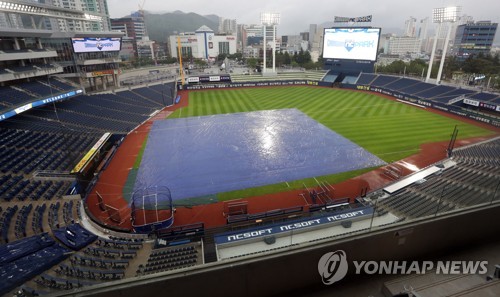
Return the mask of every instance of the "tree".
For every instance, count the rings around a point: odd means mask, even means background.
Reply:
[[[305,51],[303,55],[303,61],[304,65],[306,63],[312,63],[311,55],[309,51]]]
[[[284,62],[282,62],[286,65],[290,65],[292,61],[292,60],[288,52],[285,52],[284,57]]]
[[[452,78],[453,74],[461,69],[460,64],[456,56],[448,56],[446,58],[443,71],[444,75],[445,78],[450,79]]]
[[[217,57],[217,61],[222,61],[226,59],[227,55],[228,54],[222,53],[220,53]]]
[[[226,56],[230,59],[239,60],[243,60],[243,54],[240,52],[236,52],[238,53],[228,55]]]
[[[284,54],[282,52],[278,52],[277,54],[276,52],[275,59],[277,67],[280,67],[285,64],[284,62],[285,58]]]
[[[258,60],[254,58],[248,58],[247,60],[247,64],[250,69],[254,70],[256,67],[258,63]]]
[[[207,61],[200,59],[195,59],[194,62],[198,69],[199,68],[203,68],[207,66],[208,65]]]

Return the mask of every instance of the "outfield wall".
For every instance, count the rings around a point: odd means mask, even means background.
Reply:
[[[71,296],[155,296],[161,294],[176,296],[199,296],[204,291],[220,297],[247,296],[273,296],[278,294],[299,296],[308,292],[327,289],[330,293],[334,293],[336,288],[353,285],[367,277],[354,275],[353,261],[410,260],[441,260],[436,258],[464,246],[481,244],[497,239],[500,232],[500,224],[496,223],[500,212],[500,203],[463,210],[432,218],[425,218],[413,221],[399,223],[367,233],[340,238],[297,245],[269,253],[264,253],[248,258],[226,260],[180,270],[92,286],[78,292],[72,292]],[[340,250],[346,251],[349,266],[346,278],[328,287],[322,284],[318,269],[318,261],[325,253]],[[382,288],[374,287],[373,292]],[[497,263],[489,263],[490,266]]]
[[[405,94],[379,87],[374,87],[367,85],[359,85],[343,84],[341,88],[346,89],[374,92],[390,96],[398,99],[432,108],[471,119],[480,122],[486,123],[495,127],[500,127],[500,121],[496,118],[483,114],[479,115],[468,111],[456,106],[441,103],[420,98],[413,97]],[[200,90],[221,89],[261,87],[286,86],[300,85],[307,86],[332,87],[332,83],[314,81],[310,80],[292,80],[288,81],[268,81],[256,82],[234,83],[202,84],[183,85],[178,84],[179,90],[183,89],[188,90]]]
[[[330,87],[333,85],[330,83],[321,82],[309,80],[288,80],[286,81],[266,81],[256,82],[228,83],[222,83],[200,84],[188,84],[183,86],[179,84],[177,85],[179,90],[202,90],[217,89],[240,88],[262,87],[279,86],[305,85],[316,86],[325,86]]]
[[[375,87],[368,85],[343,85],[342,88],[349,89],[374,92],[390,96],[394,98],[421,105],[442,111],[471,119],[480,122],[486,123],[491,125],[495,127],[500,127],[500,120],[497,119],[484,114],[479,115],[475,113],[472,113],[459,107],[453,105],[449,105],[421,98],[410,96],[406,94],[379,87]]]

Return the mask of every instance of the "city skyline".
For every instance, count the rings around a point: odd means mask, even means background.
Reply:
[[[373,21],[370,25],[390,29],[404,29],[405,21],[411,16],[416,18],[417,22],[426,17],[432,18],[432,8],[451,6],[462,6],[462,14],[472,16],[475,21],[488,20],[495,22],[500,22],[500,15],[496,12],[500,11],[500,1],[490,0],[478,0],[442,1],[420,0],[417,5],[409,7],[408,2],[389,0],[385,0],[373,3],[357,0],[346,2],[337,8],[331,1],[315,0],[313,6],[306,2],[298,2],[290,5],[291,1],[280,0],[270,1],[257,0],[249,2],[240,2],[236,5],[228,5],[228,1],[218,0],[211,1],[212,5],[200,4],[205,3],[197,0],[186,0],[182,2],[165,2],[157,0],[145,0],[144,5],[144,10],[156,13],[171,12],[179,10],[186,13],[192,12],[202,15],[214,14],[227,19],[236,19],[239,24],[258,24],[260,19],[260,13],[266,11],[281,13],[281,23],[279,27],[280,35],[295,35],[308,30],[310,24],[320,24],[333,21],[334,16],[356,17],[358,16],[373,15]],[[139,8],[137,0],[107,0],[111,18],[119,18],[127,15]]]

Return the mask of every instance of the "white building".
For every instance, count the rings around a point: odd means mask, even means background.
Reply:
[[[249,46],[243,49],[243,56],[247,58],[259,58],[260,54],[260,52],[261,48],[257,47]]]
[[[203,26],[194,32],[190,32],[177,35],[173,35],[169,37],[169,41],[171,56],[177,58],[178,56],[178,41],[180,38],[181,51],[183,57],[190,57],[202,59],[216,58],[220,54],[235,54],[237,51],[236,35],[216,35],[213,30],[212,30],[206,26]]]
[[[421,40],[415,37],[410,37],[404,36],[400,37],[396,36],[391,36],[388,40],[384,53],[391,55],[404,55],[416,53],[421,53]]]
[[[309,45],[307,40],[303,40],[301,35],[283,35],[281,39],[281,46],[280,50],[285,51],[291,54],[302,51],[307,51]]]

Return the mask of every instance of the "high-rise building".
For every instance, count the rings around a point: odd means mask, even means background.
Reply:
[[[139,12],[135,12],[129,16],[121,18],[115,19],[111,19],[111,29],[114,31],[120,31],[124,33],[125,37],[129,37],[131,38],[140,40],[145,36],[147,36],[145,22],[142,16]]]
[[[318,41],[317,39],[319,39],[318,36],[318,25],[316,24],[310,24],[309,27],[309,40],[308,38],[309,44],[309,48],[313,48],[314,47],[314,43]]]
[[[299,33],[302,38],[302,40],[309,41],[309,32],[301,32]]]
[[[409,37],[415,37],[416,35],[416,23],[417,19],[413,17],[410,17],[409,19],[405,21],[405,27],[404,36]]]
[[[302,51],[307,51],[308,47],[308,41],[303,39],[303,35],[283,35],[281,39],[281,51],[285,51],[292,54],[295,53]]]
[[[399,55],[416,54],[421,52],[421,40],[415,37],[403,36],[393,36],[389,38],[387,45],[388,47],[385,53],[392,55]]]
[[[73,18],[51,18],[45,19],[47,28],[58,31],[68,32],[69,31],[110,31],[111,27],[108,8],[107,5],[107,0],[54,0],[50,1],[44,0],[39,0],[40,3],[54,7],[54,9],[61,8],[73,10],[87,13],[87,19]]]
[[[236,34],[237,30],[237,24],[235,19],[227,19],[220,17],[219,18],[218,34]]]
[[[133,46],[133,57],[138,58],[145,58],[152,59],[159,58],[154,53],[153,46],[154,48],[154,41],[150,41],[147,32],[145,24],[144,16],[142,11],[133,12],[130,16],[117,19],[111,19],[112,30],[123,32],[126,38],[132,42]],[[128,59],[130,54],[128,49],[122,49],[119,55],[124,59]]]
[[[429,18],[427,17],[421,20],[420,21],[420,25],[417,36],[422,41],[427,39],[428,35]]]
[[[460,60],[465,60],[470,56],[480,54],[478,53],[488,54],[490,53],[497,29],[499,23],[494,23],[490,21],[479,21],[460,25],[458,26],[456,31],[453,52]]]
[[[8,73],[0,78],[0,83],[18,79],[30,79],[38,76],[55,75],[75,81],[87,89],[104,89],[109,85],[118,85],[118,79],[120,39],[124,33],[111,31],[110,19],[106,0],[68,0],[10,1],[2,1],[2,8],[0,14],[0,48],[8,50],[13,50],[12,54],[2,54],[3,58],[0,64],[1,69],[14,69],[23,73],[19,75]],[[25,51],[29,49],[35,49],[40,50],[28,55],[17,55],[16,51]],[[23,72],[22,69],[31,69]]]

